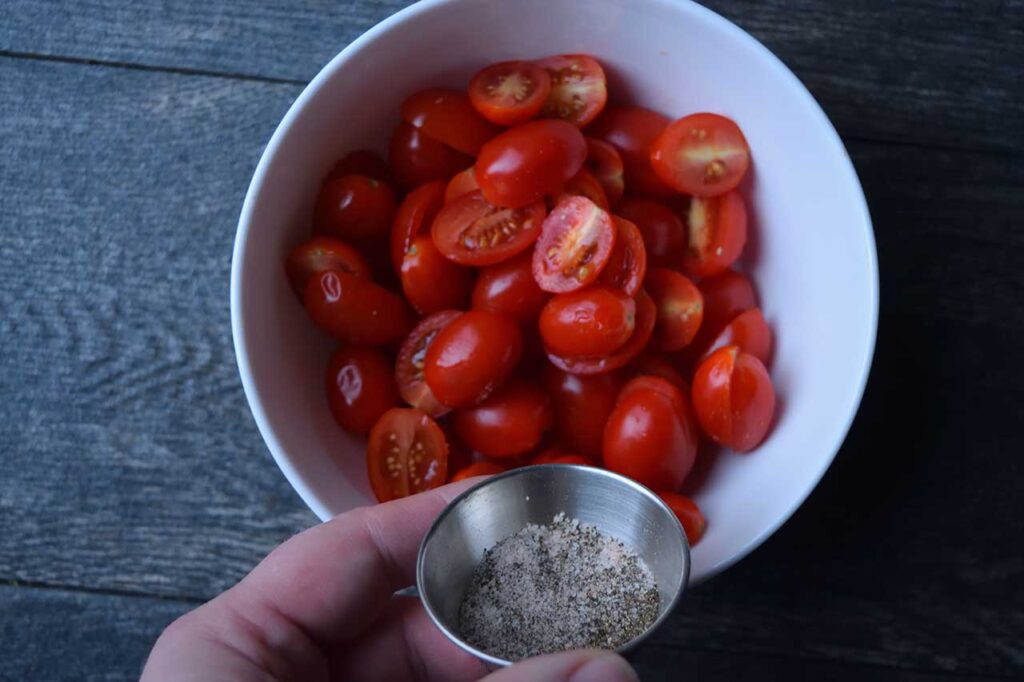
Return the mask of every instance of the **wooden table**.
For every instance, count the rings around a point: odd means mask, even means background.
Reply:
[[[0,4],[0,489],[0,680],[134,680],[156,635],[171,620],[239,580],[271,547],[315,521],[275,467],[257,432],[240,389],[229,330],[228,275],[236,219],[252,170],[270,133],[309,78],[347,42],[406,3],[399,0],[177,0],[173,2],[5,0]],[[870,384],[853,431],[824,481],[788,524],[748,559],[697,589],[635,662],[646,679],[823,679],[838,680],[1021,679],[1024,675],[1024,357],[1024,1],[864,0],[836,4],[819,0],[714,0],[708,3],[765,42],[805,81],[837,125],[853,157],[872,207],[882,274],[880,336]]]

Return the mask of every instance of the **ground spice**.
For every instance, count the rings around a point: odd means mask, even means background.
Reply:
[[[645,631],[658,616],[659,596],[652,574],[644,562],[619,541],[600,532],[596,527],[559,514],[547,526],[531,525],[499,542],[485,554],[474,574],[460,609],[460,632],[464,640],[483,651],[510,661],[545,653],[587,647],[613,649]]]

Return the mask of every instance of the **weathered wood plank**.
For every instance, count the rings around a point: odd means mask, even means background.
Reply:
[[[866,0],[852,4],[816,0],[707,0],[705,4],[749,30],[782,58],[811,89],[845,136],[1024,152],[1024,101],[1019,97],[1021,66],[1024,62],[1024,0],[979,0],[968,4],[952,0]],[[0,51],[49,55],[305,81],[346,44],[375,23],[410,3],[403,0],[364,0],[330,3],[313,0],[247,0],[229,3],[182,0],[171,3],[140,3],[127,0],[94,0],[76,3],[72,11],[60,0],[7,0],[0,12]]]

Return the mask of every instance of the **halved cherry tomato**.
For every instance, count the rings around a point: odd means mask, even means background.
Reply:
[[[608,261],[616,241],[616,230],[608,213],[585,197],[571,197],[561,201],[544,221],[538,244],[534,251],[533,262],[534,278],[543,290],[555,293],[566,292],[581,288],[596,280]]]
[[[738,347],[741,351],[754,356],[767,366],[771,352],[772,336],[771,331],[760,309],[755,307],[736,316],[715,338],[704,353],[702,359],[708,356],[719,348],[733,345]]]
[[[342,346],[333,353],[328,366],[325,383],[329,406],[337,423],[348,432],[362,435],[367,433],[382,415],[390,409],[397,406],[399,398],[391,363],[379,350],[370,347]]]
[[[479,185],[476,180],[474,166],[470,167],[453,176],[447,185],[444,191],[444,204],[448,204],[460,197],[466,194],[479,190]]]
[[[543,435],[553,424],[553,415],[550,397],[539,385],[524,379],[512,379],[505,383],[487,398],[478,404],[455,412],[453,416],[454,431],[462,443],[486,456],[499,458],[510,457],[531,451],[539,444]]]
[[[557,448],[549,448],[532,459],[530,465],[551,464],[571,464],[588,466],[592,466],[592,462],[581,455],[576,454],[566,453]]]
[[[584,289],[556,295],[545,306],[540,315],[539,328],[544,345],[549,351],[565,357],[609,355],[622,347],[632,334],[635,326],[635,301],[619,289],[599,285]]]
[[[716,196],[736,188],[747,171],[750,163],[750,148],[742,132],[732,119],[711,113],[700,113],[687,116],[669,124],[653,143],[650,158],[654,171],[663,182],[677,191],[700,197]]]
[[[392,264],[396,273],[400,273],[401,265],[405,254],[415,237],[424,232],[428,231],[433,221],[443,204],[445,185],[443,181],[437,180],[422,185],[411,191],[399,205],[392,225],[390,241],[390,249]]]
[[[335,164],[323,181],[327,181],[347,175],[360,175],[372,178],[389,185],[395,185],[394,177],[387,164],[376,152],[366,149],[360,149],[349,153]]]
[[[568,448],[594,459],[600,457],[605,423],[615,406],[621,382],[618,375],[613,372],[590,376],[580,376],[568,373],[548,363],[543,374],[545,387],[552,397],[556,418],[556,426],[559,438]]]
[[[538,61],[539,65],[549,72],[551,79],[551,89],[542,111],[543,116],[559,118],[581,128],[591,122],[604,108],[607,101],[607,87],[605,74],[599,63],[590,56],[577,54],[552,56]]]
[[[693,404],[702,430],[715,441],[738,452],[747,452],[755,448],[764,438],[771,424],[775,405],[775,395],[772,383],[763,363],[752,355],[743,352],[736,346],[726,346],[714,352],[697,367],[692,388]]]
[[[463,313],[454,309],[436,313],[422,320],[410,333],[401,346],[397,359],[395,372],[400,395],[409,404],[426,412],[434,417],[440,417],[451,410],[438,401],[426,383],[424,376],[424,368],[427,351],[439,332]]]
[[[300,298],[303,296],[307,282],[312,276],[332,270],[344,272],[369,279],[371,275],[370,267],[355,249],[338,239],[328,236],[318,236],[296,247],[290,252],[286,260],[286,271],[292,288]]]
[[[676,516],[682,525],[690,547],[695,546],[702,537],[707,525],[705,518],[696,504],[689,498],[681,494],[673,492],[658,492],[659,497],[666,503]]]
[[[532,62],[524,61],[508,61],[490,65],[473,76],[468,87],[469,99],[476,110],[485,118],[500,125],[511,126],[523,123],[531,119],[541,111],[551,91],[551,78],[545,69]]]
[[[420,314],[427,315],[447,309],[461,309],[467,306],[473,281],[473,274],[470,269],[460,266],[445,258],[436,247],[430,236],[422,235],[415,238],[406,253],[401,268],[401,278],[402,288],[407,300]]]
[[[625,187],[624,176],[624,166],[622,157],[617,149],[607,142],[593,137],[586,137],[588,152],[585,166],[591,171],[603,188],[610,204],[615,205],[623,195]]]
[[[566,357],[551,353],[547,354],[550,362],[563,371],[575,374],[599,374],[623,367],[636,357],[644,348],[650,340],[655,325],[656,309],[651,297],[642,289],[636,297],[636,312],[634,332],[627,342],[616,352],[607,356],[579,357]]]
[[[546,213],[543,201],[539,201],[514,209],[496,207],[488,202],[480,191],[475,191],[460,197],[444,207],[435,219],[431,231],[436,246],[445,257],[459,264],[477,266],[491,265],[508,259],[526,250],[540,236]]]
[[[550,297],[548,293],[540,289],[533,277],[532,268],[532,253],[525,252],[515,257],[494,265],[482,269],[478,274],[472,293],[472,308],[510,315],[521,324],[534,323],[538,318],[543,307]]]
[[[704,300],[704,318],[696,336],[683,354],[688,363],[692,365],[701,358],[705,350],[726,325],[741,313],[757,306],[757,296],[749,279],[734,270],[727,270],[720,274],[702,280],[697,284]]]
[[[437,400],[453,408],[468,406],[484,399],[507,378],[518,362],[522,354],[523,340],[518,324],[510,317],[486,311],[471,310],[458,317],[439,332],[427,349],[424,371],[426,381]]]
[[[670,120],[661,114],[641,107],[622,106],[608,108],[588,130],[588,134],[614,145],[621,154],[625,170],[625,187],[632,194],[665,197],[674,195],[675,191],[660,180],[651,167],[650,155],[653,142],[669,124]]]
[[[587,198],[607,212],[610,208],[609,201],[600,182],[587,168],[583,167],[576,175],[567,182],[558,197],[558,201],[570,196],[582,196]]]
[[[373,178],[359,175],[348,175],[327,181],[318,195],[314,211],[314,227],[316,231],[359,242],[365,242],[385,234],[392,222],[396,208],[395,192],[387,185]]]
[[[330,271],[310,278],[304,293],[304,303],[308,313],[315,324],[327,333],[348,343],[376,345],[388,343],[403,337],[412,327],[412,315],[400,297],[367,279],[342,272]]]
[[[579,171],[586,157],[586,142],[578,129],[562,121],[548,120],[536,120],[510,129],[489,141],[481,150],[475,165],[475,176],[485,197],[493,205],[515,208],[540,200],[547,194],[554,194]]]
[[[389,144],[389,161],[399,184],[404,187],[411,188],[436,180],[446,180],[459,171],[474,163],[473,158],[437,141],[409,123],[403,122],[395,129]]]
[[[708,198],[693,197],[688,214],[688,245],[683,260],[683,268],[692,276],[705,277],[723,272],[737,260],[746,242],[747,230],[747,215],[744,203],[738,192],[733,191],[720,196]]]
[[[660,267],[681,268],[687,235],[684,223],[674,211],[663,203],[657,200],[635,197],[627,197],[620,204],[617,211],[621,216],[634,222],[641,232],[647,251],[648,259],[651,265]]]
[[[657,319],[652,344],[659,349],[669,351],[679,350],[691,343],[701,325],[703,318],[703,298],[698,288],[685,276],[675,271],[664,268],[653,268],[648,272],[645,284],[657,308]]]
[[[690,396],[690,386],[673,364],[663,355],[651,352],[641,354],[629,367],[637,376],[653,376],[663,378],[680,390],[686,396]]]
[[[501,473],[507,470],[502,466],[496,463],[489,461],[483,460],[468,465],[455,473],[451,478],[450,482],[456,482],[470,478],[480,476],[489,476]]]
[[[615,246],[599,278],[599,282],[622,290],[630,296],[635,296],[640,289],[647,271],[647,254],[642,235],[636,225],[630,221],[616,216],[612,216],[617,233]]]
[[[616,405],[606,425],[603,443],[603,463],[609,469],[656,490],[675,490],[679,488],[692,468],[696,455],[698,434],[687,398],[674,386],[662,378],[644,376],[632,380],[623,387]]]
[[[383,502],[429,490],[444,484],[447,476],[447,445],[443,431],[431,417],[422,411],[410,408],[393,408],[384,414],[373,427],[369,435],[367,449],[367,465],[371,487],[378,501]]]
[[[443,88],[431,88],[413,94],[404,101],[400,110],[402,118],[410,124],[420,129],[431,138],[460,152],[474,156],[478,154],[483,144],[499,133],[499,128],[481,116],[471,104],[469,96],[462,92]]]

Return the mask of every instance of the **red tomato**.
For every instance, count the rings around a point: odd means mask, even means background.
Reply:
[[[453,419],[454,432],[462,443],[486,456],[499,458],[510,457],[531,451],[539,444],[543,435],[553,424],[551,399],[539,385],[523,379],[511,379],[479,404],[455,412]]]
[[[431,88],[413,94],[404,101],[400,110],[402,118],[410,124],[420,129],[431,138],[460,152],[475,156],[486,142],[499,133],[500,129],[482,117],[472,105],[468,96],[463,92],[442,88]]]
[[[707,524],[705,518],[696,504],[689,498],[681,494],[673,492],[658,492],[659,497],[669,506],[680,522],[686,535],[690,547],[695,546],[703,535]]]
[[[608,356],[578,357],[564,357],[554,353],[547,353],[550,362],[564,371],[575,374],[599,374],[623,367],[635,358],[644,348],[650,340],[655,325],[656,315],[656,307],[645,291],[641,290],[635,299],[636,305],[635,327],[632,336],[619,350]]]
[[[443,181],[437,180],[420,186],[410,192],[398,207],[392,226],[390,240],[390,250],[393,267],[396,273],[400,273],[402,261],[407,250],[416,236],[428,230],[443,204],[445,186]]]
[[[323,181],[327,181],[347,175],[360,175],[372,178],[388,185],[394,185],[395,181],[390,169],[387,164],[376,152],[365,149],[360,149],[349,153],[334,165]]]
[[[757,298],[752,284],[745,276],[732,270],[727,270],[720,274],[701,280],[698,285],[704,300],[704,318],[696,336],[684,352],[687,361],[693,363],[698,360],[704,351],[729,322],[741,313],[757,306]]]
[[[737,188],[750,165],[750,149],[742,131],[731,119],[713,113],[699,113],[684,117],[668,125],[660,134],[651,147],[650,161],[655,172],[664,183],[680,192],[700,197],[716,196]]]
[[[532,275],[532,253],[524,252],[518,256],[480,270],[472,292],[472,308],[505,314],[515,319],[521,324],[533,323],[537,320],[550,295],[539,288]]]
[[[604,109],[607,99],[606,77],[602,68],[596,60],[586,55],[558,55],[539,60],[538,64],[547,70],[551,78],[551,89],[543,108],[543,115],[562,119],[580,128],[586,126]]]
[[[508,61],[490,65],[476,74],[471,80],[468,87],[469,99],[476,110],[485,118],[500,125],[511,126],[524,123],[537,115],[544,105],[551,90],[551,78],[546,70],[531,62],[523,61]]]
[[[641,232],[647,251],[648,260],[653,266],[677,268],[681,267],[687,236],[684,224],[673,210],[659,201],[643,198],[627,197],[618,206],[617,213],[628,220],[634,222]]]
[[[740,314],[731,321],[718,335],[704,352],[702,360],[718,349],[727,346],[736,346],[743,352],[754,356],[767,366],[771,352],[772,336],[771,331],[760,309],[755,307]]]
[[[618,401],[606,425],[603,443],[603,462],[608,469],[629,477],[655,490],[675,490],[680,487],[693,466],[697,450],[698,434],[686,397],[674,386],[664,379],[646,376],[634,379],[623,387]]]
[[[621,154],[625,170],[625,185],[630,193],[653,196],[666,197],[674,195],[674,191],[660,180],[651,167],[650,157],[652,144],[670,122],[668,118],[656,112],[639,107],[626,106],[609,108],[588,130],[589,134],[615,146]]]
[[[435,140],[411,124],[403,122],[395,129],[389,144],[389,160],[399,185],[408,188],[415,187],[434,180],[445,180],[474,162],[473,158]]]
[[[533,270],[536,281],[543,290],[555,293],[566,292],[581,288],[596,280],[608,261],[616,241],[616,230],[608,213],[588,199],[581,197],[571,197],[560,202],[544,221],[538,244],[534,251]]]
[[[443,432],[434,420],[422,411],[409,408],[393,408],[384,414],[373,427],[369,435],[367,449],[367,466],[371,487],[378,501],[383,502],[422,492],[444,484],[447,474],[447,455],[448,447]]]
[[[672,363],[662,355],[654,353],[643,353],[630,366],[636,376],[651,376],[663,378],[680,390],[686,396],[690,395],[690,386]]]
[[[479,190],[459,197],[444,207],[435,219],[431,231],[434,243],[445,257],[459,264],[477,266],[491,265],[508,259],[526,250],[540,236],[546,213],[542,200],[516,209],[500,208],[489,203]]]
[[[373,178],[359,175],[349,175],[326,181],[318,196],[314,212],[314,230],[329,233],[340,238],[364,242],[384,235],[390,226],[396,210],[395,194],[389,186]]]
[[[552,464],[570,464],[588,466],[592,466],[592,462],[581,455],[562,452],[556,448],[551,448],[536,456],[530,463],[531,465]]]
[[[587,198],[607,212],[610,208],[609,202],[602,186],[595,176],[584,166],[577,174],[566,183],[563,190],[558,197],[558,201],[570,196],[582,196]]]
[[[325,332],[348,343],[374,345],[389,343],[403,337],[412,326],[411,314],[402,299],[380,286],[364,278],[342,272],[330,271],[310,278],[304,293],[304,304],[313,322]]]
[[[560,440],[574,451],[593,458],[600,457],[605,423],[614,408],[621,383],[617,374],[613,372],[591,376],[579,376],[565,372],[552,365],[546,365],[543,374],[545,388],[552,397],[556,419],[556,426]]]
[[[703,298],[698,288],[684,275],[666,268],[654,268],[648,272],[645,284],[657,308],[657,319],[652,344],[659,349],[669,351],[679,350],[691,343],[697,332],[703,319]]]
[[[510,317],[486,311],[472,310],[461,315],[439,332],[427,349],[424,370],[425,381],[437,399],[444,404],[454,408],[467,406],[483,400],[509,376],[521,357],[523,344],[521,331],[515,321]]]
[[[613,215],[613,220],[617,234],[614,248],[599,278],[599,282],[622,290],[630,296],[635,296],[640,289],[647,271],[647,254],[642,235],[636,225],[630,221]]]
[[[717,197],[705,198],[693,197],[688,214],[688,247],[683,258],[683,268],[693,277],[706,277],[723,272],[737,260],[746,242],[747,230],[747,215],[745,205],[739,193],[734,191]]]
[[[354,248],[338,239],[328,236],[320,236],[297,246],[289,254],[286,260],[286,271],[292,288],[300,298],[303,296],[308,280],[313,276],[332,270],[344,272],[369,279],[371,275],[370,267]]]
[[[399,398],[391,363],[380,351],[370,347],[344,346],[335,351],[329,362],[325,383],[329,406],[337,423],[348,432],[365,435],[382,415],[390,409],[397,406]]]
[[[426,412],[435,418],[449,412],[449,408],[436,399],[426,382],[424,376],[424,367],[427,351],[439,332],[462,314],[460,311],[450,310],[436,313],[422,320],[411,332],[401,346],[396,363],[396,378],[401,398],[411,405]]]
[[[540,315],[539,328],[546,349],[563,357],[592,356],[607,355],[622,347],[632,334],[635,326],[635,301],[620,290],[603,286],[593,286],[585,289],[557,295],[546,304]]]
[[[448,204],[460,197],[466,194],[479,190],[479,185],[476,180],[474,167],[471,166],[452,177],[448,183],[444,191],[444,204]]]
[[[692,392],[694,407],[702,430],[715,441],[738,452],[747,452],[755,448],[766,436],[774,414],[775,396],[773,385],[763,363],[752,355],[743,352],[736,346],[727,346],[714,352],[700,364],[694,376]]]
[[[443,257],[429,236],[422,235],[415,238],[406,253],[401,268],[401,284],[407,300],[420,314],[427,315],[447,309],[461,309],[467,306],[474,276],[470,269],[460,266]]]
[[[588,153],[585,165],[593,174],[602,186],[611,205],[615,205],[623,195],[625,186],[624,181],[624,166],[622,157],[614,146],[604,141],[590,137],[586,137]]]
[[[540,200],[547,194],[554,194],[579,171],[586,157],[586,142],[578,129],[562,121],[537,120],[510,129],[489,141],[481,150],[475,165],[476,178],[487,200],[494,205],[515,208]]]
[[[503,473],[507,469],[496,463],[484,460],[473,463],[457,471],[451,478],[450,482],[456,482],[470,478],[480,476],[489,476]]]

